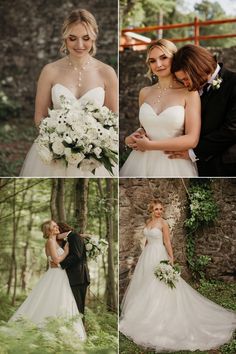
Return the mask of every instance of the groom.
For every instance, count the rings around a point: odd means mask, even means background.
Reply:
[[[178,152],[166,152],[170,158],[181,158],[190,159],[197,162],[198,170],[200,176],[236,176],[236,73],[228,70],[221,63],[217,63],[214,57],[209,51],[202,47],[193,45],[185,45],[177,51],[173,59],[172,71],[178,80],[191,90],[198,90],[201,97],[201,130],[199,142],[197,146],[194,150]]]
[[[88,270],[85,246],[83,238],[77,233],[71,227],[65,223],[58,222],[60,233],[67,233],[66,237],[69,244],[69,253],[67,257],[62,261],[60,263],[61,268],[66,270],[70,285],[78,308],[79,312],[84,315],[85,301],[86,296],[87,288],[90,282],[89,270]]]

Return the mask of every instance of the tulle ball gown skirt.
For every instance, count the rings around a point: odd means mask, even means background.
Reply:
[[[192,288],[181,278],[176,285],[176,288],[172,289],[154,276],[154,270],[160,261],[168,258],[162,239],[149,241],[141,255],[135,269],[133,276],[122,303],[122,311],[119,328],[122,333],[137,344],[146,348],[154,349],[157,352],[169,352],[181,350],[193,351],[198,349],[201,350],[207,350],[217,348],[230,340],[236,327],[236,313],[225,309],[204,297]],[[157,230],[149,231],[149,236],[155,237],[154,233],[161,233]]]

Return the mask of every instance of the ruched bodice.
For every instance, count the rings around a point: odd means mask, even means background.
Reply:
[[[147,239],[148,243],[151,244],[163,244],[163,236],[162,232],[159,228],[155,227],[150,229],[148,228],[144,228],[144,234]]]
[[[105,92],[103,88],[101,87],[96,87],[89,90],[83,95],[79,98],[76,98],[72,92],[66,87],[60,84],[56,84],[52,87],[51,91],[52,101],[54,109],[58,109],[61,108],[61,103],[60,96],[64,96],[67,100],[73,101],[85,99],[89,99],[95,101],[98,105],[102,107],[104,103],[105,97]]]
[[[126,177],[192,177],[197,176],[197,172],[196,165],[191,160],[177,159],[169,159],[167,155],[162,150],[140,151],[133,150],[130,154],[120,172],[120,175]],[[149,139],[153,141],[159,141],[165,139],[175,138],[184,134],[185,120],[185,110],[183,106],[179,105],[175,105],[168,107],[159,114],[156,114],[153,108],[148,103],[144,102],[140,107],[139,119],[141,124],[144,128]]]
[[[185,110],[183,106],[179,105],[171,106],[167,108],[158,115],[154,112],[153,108],[147,103],[145,102],[141,105],[140,110],[139,117],[141,125],[143,126],[148,136],[152,140],[157,140],[175,137],[183,135],[184,131],[185,114]]]

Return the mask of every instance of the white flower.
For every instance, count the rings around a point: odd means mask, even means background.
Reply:
[[[86,246],[85,246],[87,251],[88,251],[92,250],[93,246],[89,243],[87,243]]]
[[[221,77],[219,77],[215,78],[212,82],[212,88],[215,89],[219,89],[223,80]]]
[[[64,153],[65,148],[64,146],[59,139],[55,141],[54,141],[52,145],[52,149],[55,154],[59,155],[63,155]]]
[[[84,159],[85,155],[82,153],[74,153],[72,152],[69,157],[68,155],[66,159],[68,163],[72,165],[77,165]]]
[[[101,155],[102,149],[99,147],[95,147],[97,148],[94,148],[93,152],[96,154],[97,158],[101,158],[100,153]]]

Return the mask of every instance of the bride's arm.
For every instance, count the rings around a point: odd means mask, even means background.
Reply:
[[[131,145],[135,142],[133,138],[133,137],[137,137],[144,136],[146,133],[143,127],[141,126],[137,129],[131,134],[125,138],[125,143],[128,147],[131,143]],[[140,90],[139,95],[139,108],[143,103],[147,94],[146,90],[149,88],[145,87],[144,88]]]
[[[58,264],[66,258],[69,252],[68,244],[67,243],[64,249],[64,253],[62,255],[58,256],[57,251],[56,243],[55,241],[50,239],[50,240],[47,241],[47,245],[49,253],[53,262],[54,263],[58,265]]]
[[[103,73],[105,86],[105,100],[104,105],[112,111],[116,113],[118,112],[118,83],[117,76],[114,69],[106,64],[104,71],[103,69]]]
[[[37,88],[35,103],[35,111],[34,120],[37,127],[38,127],[40,123],[43,118],[47,117],[48,113],[48,108],[51,107],[51,96],[52,76],[52,72],[51,65],[53,64],[48,64],[42,70],[38,81]]]
[[[138,149],[147,150],[152,150],[175,151],[181,151],[196,147],[199,139],[201,123],[201,111],[200,98],[198,92],[194,91],[187,94],[185,111],[185,131],[184,135],[177,137],[162,140],[158,141],[150,141],[148,138],[144,137],[140,139],[134,138],[137,145]]]
[[[169,228],[167,223],[165,222],[163,222],[163,240],[165,247],[170,259],[170,262],[173,266],[174,260],[174,259],[172,247],[170,237]]]

